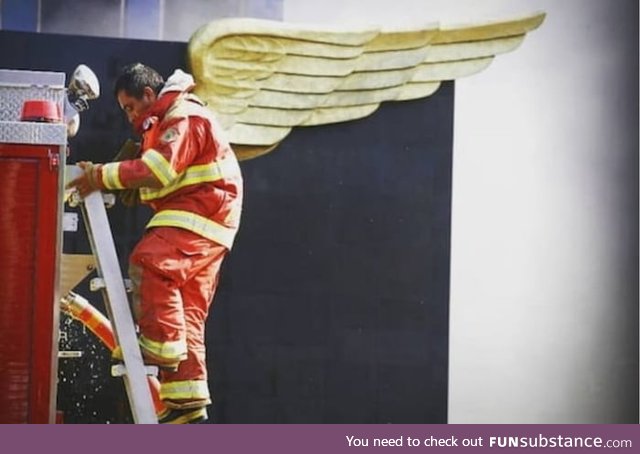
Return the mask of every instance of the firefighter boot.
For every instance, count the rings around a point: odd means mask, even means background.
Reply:
[[[206,407],[201,407],[197,408],[192,408],[180,409],[168,408],[163,412],[158,415],[158,422],[161,424],[200,424],[205,422],[208,418]]]

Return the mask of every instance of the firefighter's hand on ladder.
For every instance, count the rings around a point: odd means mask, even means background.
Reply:
[[[75,188],[81,197],[84,198],[93,192],[100,189],[102,187],[99,183],[100,165],[89,162],[80,162],[76,165],[83,170],[83,173],[68,183],[65,187],[67,189]]]

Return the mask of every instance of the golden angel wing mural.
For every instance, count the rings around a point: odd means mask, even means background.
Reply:
[[[477,73],[487,67],[496,55],[511,51],[518,47],[528,32],[537,28],[544,21],[545,13],[537,13],[507,20],[465,25],[443,26],[435,24],[418,29],[404,30],[367,29],[350,31],[335,29],[314,29],[278,22],[253,19],[229,19],[213,22],[199,29],[190,39],[188,53],[190,68],[197,82],[196,93],[206,102],[218,117],[240,159],[249,159],[271,151],[287,136],[293,127],[319,125],[359,119],[372,114],[382,102],[410,100],[426,97],[434,93],[442,82]]]

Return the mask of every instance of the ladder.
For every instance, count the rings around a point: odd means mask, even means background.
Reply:
[[[95,191],[79,202],[92,251],[96,261],[96,270],[103,283],[102,292],[117,344],[122,348],[124,366],[114,366],[111,374],[123,377],[134,421],[137,424],[158,424],[153,401],[147,378],[147,373],[157,372],[157,368],[145,368],[138,342],[135,326],[128,301],[123,277],[120,268],[102,194],[100,191]],[[78,166],[66,166],[66,179],[69,181],[81,175],[82,171]]]

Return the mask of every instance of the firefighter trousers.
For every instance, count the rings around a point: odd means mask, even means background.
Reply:
[[[217,286],[221,264],[228,251],[225,247],[187,230],[170,227],[159,227],[148,229],[131,254],[129,273],[133,288],[132,309],[140,330],[139,342],[145,359],[151,358],[151,364],[178,366],[176,371],[161,370],[160,378],[160,397],[169,408],[194,408],[210,403],[205,356],[205,321]]]

